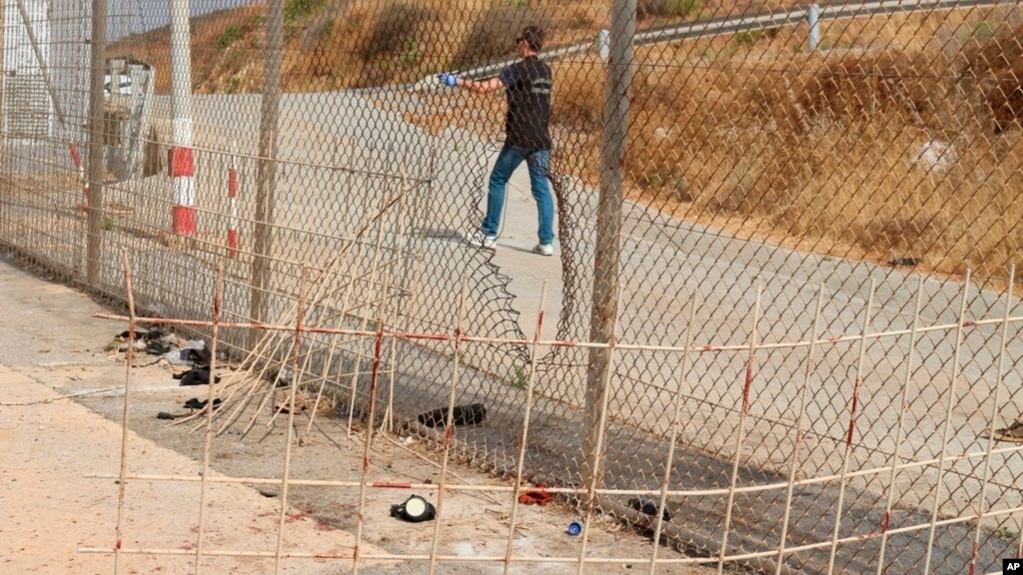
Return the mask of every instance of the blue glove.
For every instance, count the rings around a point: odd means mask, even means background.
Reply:
[[[446,86],[453,87],[457,86],[458,76],[453,74],[447,73],[441,73],[438,77],[441,83]]]

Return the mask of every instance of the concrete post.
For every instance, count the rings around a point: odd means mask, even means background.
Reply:
[[[267,50],[264,68],[264,83],[261,112],[255,198],[255,214],[253,228],[253,257],[251,269],[251,282],[250,313],[253,321],[261,322],[267,320],[267,295],[271,280],[271,271],[276,180],[276,153],[278,142],[278,133],[283,32],[283,16],[284,0],[269,0],[267,28]],[[261,336],[257,330],[253,330],[250,345],[254,346]]]
[[[811,52],[816,50],[820,43],[820,25],[819,21],[820,9],[818,4],[811,4],[808,8],[807,18],[809,30],[809,49]]]
[[[106,54],[108,11],[107,0],[92,0],[91,64],[88,130],[88,174],[87,195],[86,280],[89,285],[97,286],[100,282],[102,263],[102,221],[103,217],[105,124],[104,119],[105,100],[104,79],[106,68]]]
[[[594,265],[590,340],[596,343],[614,344],[618,310],[617,301],[619,288],[620,256],[625,151],[628,132],[629,93],[632,77],[631,71],[636,23],[636,0],[613,0],[612,7],[607,82],[603,126],[602,164],[596,227],[597,232]],[[587,488],[601,488],[603,484],[603,464],[604,454],[603,437],[611,369],[612,348],[592,348],[589,353],[585,402],[582,480]]]
[[[195,166],[192,147],[191,92],[190,37],[189,23],[190,9],[189,0],[170,0],[171,58],[171,82],[172,138],[168,161],[168,170],[173,182],[173,195],[172,218],[174,233],[185,236],[194,236],[196,232],[195,191]]]

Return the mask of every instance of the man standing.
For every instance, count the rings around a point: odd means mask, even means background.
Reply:
[[[549,127],[551,104],[552,76],[550,67],[538,58],[538,52],[543,47],[544,32],[536,26],[526,26],[515,40],[521,60],[503,69],[497,77],[476,81],[446,73],[439,76],[445,86],[464,88],[479,94],[487,94],[502,88],[506,88],[507,106],[505,129],[506,138],[489,178],[486,215],[479,229],[468,237],[471,244],[490,249],[496,245],[506,193],[507,184],[513,172],[525,160],[528,168],[532,193],[538,208],[538,242],[532,252],[546,256],[553,256],[554,224],[554,208],[548,177],[551,142]]]

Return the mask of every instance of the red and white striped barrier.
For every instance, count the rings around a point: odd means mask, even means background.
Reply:
[[[173,180],[174,203],[172,210],[173,229],[176,234],[187,236],[194,236],[196,232],[195,189],[195,168],[193,152],[190,147],[172,147],[168,153],[168,163],[169,173]]]

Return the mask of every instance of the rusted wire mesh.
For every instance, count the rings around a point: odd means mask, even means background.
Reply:
[[[140,313],[169,318],[205,317],[218,265],[224,267],[223,321],[247,324],[294,323],[303,273],[310,287],[303,323],[324,328],[302,342],[299,382],[366,414],[372,398],[389,427],[418,423],[417,414],[450,404],[485,404],[486,423],[458,429],[456,446],[480,465],[574,492],[581,507],[637,520],[629,505],[641,494],[671,511],[662,531],[695,554],[784,572],[990,572],[1020,551],[1021,520],[1016,445],[986,438],[1021,412],[1016,265],[1021,244],[1023,21],[1018,3],[760,5],[666,1],[480,3],[299,0],[225,4],[191,21],[190,78],[174,58],[165,2],[111,0],[106,58],[94,64],[84,40],[96,32],[91,6],[78,2],[20,0],[4,3],[3,187],[0,193],[0,241],[93,290],[123,298],[120,253],[131,254]],[[483,218],[489,170],[504,141],[504,96],[445,87],[436,75],[447,71],[469,81],[491,78],[514,59],[517,34],[530,23],[548,32],[541,56],[553,68],[551,181],[558,215],[554,259],[535,255],[536,214],[524,165],[513,179],[495,251],[465,242]],[[220,340],[262,380],[235,398],[257,398],[275,385],[289,356],[290,336],[225,326]],[[89,110],[90,69],[105,69],[103,110]],[[102,152],[102,182],[93,177],[88,153]],[[479,338],[452,352],[450,337]],[[547,308],[538,301],[543,281],[551,282]],[[195,169],[178,170],[182,149]],[[452,353],[461,367],[452,392]]]

